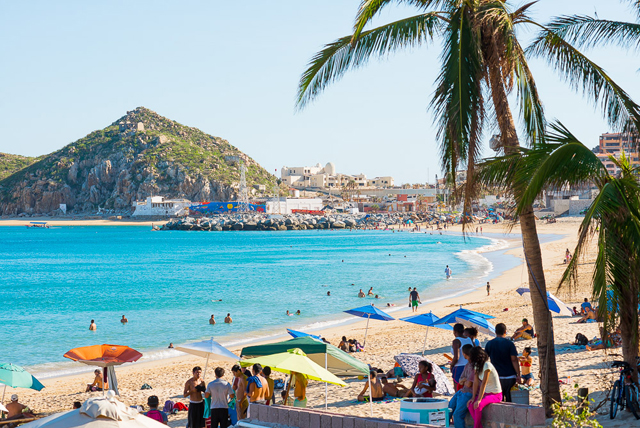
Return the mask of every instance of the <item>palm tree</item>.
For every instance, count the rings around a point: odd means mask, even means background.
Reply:
[[[532,2],[512,11],[508,1],[499,0],[363,0],[355,19],[353,34],[328,44],[312,58],[299,83],[297,106],[302,109],[313,100],[330,84],[350,69],[362,66],[373,56],[381,57],[400,49],[432,44],[437,35],[443,39],[442,62],[434,96],[429,105],[436,114],[442,169],[454,178],[459,167],[466,164],[467,178],[463,191],[464,211],[470,212],[471,202],[478,188],[474,170],[480,156],[480,140],[484,126],[490,119],[497,122],[500,132],[499,141],[505,154],[517,153],[520,146],[515,124],[507,96],[513,89],[517,91],[520,115],[524,125],[523,136],[529,145],[544,135],[546,122],[534,79],[527,62],[527,53],[547,59],[573,86],[581,88],[589,98],[602,101],[606,117],[611,125],[618,128],[632,121],[640,124],[640,109],[618,85],[598,66],[549,28],[534,21],[527,15]],[[552,319],[546,307],[546,286],[533,209],[530,205],[521,210],[519,217],[531,289],[538,289],[540,293],[532,293],[533,314],[538,331],[538,350],[541,367],[541,387],[545,409],[550,415],[552,402],[561,400],[555,358]],[[368,30],[364,29],[382,9],[393,3],[407,3],[416,7],[420,14]],[[535,26],[541,32],[534,44],[526,50],[518,41],[516,29],[524,25]],[[489,94],[491,102],[487,105],[484,94]]]
[[[564,274],[559,287],[564,284],[575,284],[581,259],[591,239],[596,239],[598,252],[593,273],[593,296],[599,303],[599,315],[603,321],[605,331],[612,331],[619,322],[621,331],[623,358],[635,369],[639,346],[638,323],[638,307],[640,292],[640,185],[639,178],[640,168],[633,168],[623,151],[619,160],[610,155],[609,159],[621,170],[616,177],[611,175],[597,156],[561,124],[553,124],[545,142],[532,150],[522,150],[512,155],[489,160],[480,167],[480,174],[483,180],[492,184],[505,186],[517,183],[521,191],[519,210],[531,203],[545,188],[571,185],[576,186],[590,181],[597,186],[599,193],[588,209],[579,230],[579,238],[572,258]],[[637,372],[633,375],[637,381]]]

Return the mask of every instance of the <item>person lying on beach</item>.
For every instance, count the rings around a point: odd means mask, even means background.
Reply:
[[[586,350],[591,351],[605,349],[613,347],[618,347],[622,345],[621,332],[619,326],[615,332],[605,334],[605,331],[603,327],[600,328],[601,339],[595,339],[589,342],[585,347]],[[604,341],[605,336],[608,340]]]
[[[522,352],[522,356],[518,357],[520,365],[521,377],[521,384],[528,386],[533,385],[534,381],[534,377],[531,371],[532,362],[531,351],[531,347],[525,347]]]
[[[89,392],[102,391],[105,387],[101,370],[97,369],[94,372],[95,376],[94,380],[92,384],[87,384],[87,387],[85,392]]]
[[[585,313],[581,319],[576,322],[579,323],[585,323],[589,321],[587,320],[593,320],[595,321],[597,319],[595,311],[590,308],[591,307],[586,307],[584,310]]]
[[[397,383],[397,381],[392,383],[388,383],[388,379],[385,375],[380,378],[382,385],[382,389],[385,394],[394,397],[403,397],[407,395],[409,391],[405,386]]]
[[[375,402],[384,400],[384,396],[383,387],[380,381],[377,377],[376,372],[372,370],[369,374],[370,382],[366,382],[362,392],[358,395],[357,400],[360,401],[369,401],[370,399]],[[370,396],[364,396],[365,392],[369,389],[369,383],[371,383],[371,392]]]
[[[365,296],[365,295],[362,289],[360,289],[358,295],[359,298],[364,298]]]
[[[522,326],[518,328],[512,336],[510,340],[516,340],[520,339],[529,340],[533,339],[534,333],[533,326],[531,326],[526,318],[522,318]]]
[[[419,371],[414,378],[414,381],[406,397],[424,397],[431,398],[433,392],[436,388],[436,382],[432,373],[433,369],[432,365],[427,361],[423,360],[419,362],[418,367]]]

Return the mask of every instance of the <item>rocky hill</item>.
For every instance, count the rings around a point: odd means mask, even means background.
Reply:
[[[246,177],[248,186],[273,183],[274,178],[255,161],[225,140],[208,135],[198,129],[182,125],[143,107],[139,107],[102,130],[95,131],[49,155],[38,158],[36,162],[0,180],[0,214],[5,215],[54,213],[61,204],[66,204],[69,213],[96,213],[98,209],[119,213],[131,212],[132,202],[154,194],[172,198],[186,198],[192,201],[222,201],[236,199],[240,176],[240,162],[244,162],[247,167]]]
[[[4,153],[0,153],[0,181],[14,173],[34,163],[37,159],[32,157],[28,157]]]

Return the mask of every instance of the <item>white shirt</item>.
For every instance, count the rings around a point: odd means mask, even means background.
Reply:
[[[485,394],[492,393],[502,393],[502,390],[499,377],[497,371],[491,362],[487,361],[483,367],[482,372],[478,376],[481,382],[486,371],[489,370],[488,380],[485,389]]]
[[[473,341],[469,338],[465,337],[456,337],[456,339],[460,341],[460,346],[458,350],[458,360],[455,366],[464,366],[468,363],[462,352],[462,347],[467,344],[474,346],[474,345]],[[452,347],[452,354],[456,355],[455,354]]]
[[[223,409],[228,407],[228,399],[229,395],[234,394],[233,390],[230,383],[226,381],[221,378],[218,378],[207,385],[206,393],[211,394],[211,402],[210,409]]]

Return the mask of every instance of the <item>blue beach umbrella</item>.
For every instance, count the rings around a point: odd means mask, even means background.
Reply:
[[[486,319],[494,319],[495,317],[485,314],[467,309],[463,309],[461,305],[459,309],[439,319],[438,324],[449,324],[459,322],[455,320],[458,318],[467,319],[473,317],[478,317]]]
[[[424,355],[426,348],[426,344],[429,328],[429,327],[433,327],[446,330],[454,330],[451,326],[447,324],[443,324],[439,323],[440,319],[431,312],[427,314],[423,314],[402,318],[400,319],[403,321],[420,325],[427,327],[425,337],[423,348],[422,355]]]
[[[549,310],[553,312],[557,313],[561,315],[572,316],[573,312],[567,305],[558,298],[551,293],[547,292],[547,302]],[[530,289],[525,287],[521,287],[516,290],[521,296],[527,296],[530,300]]]
[[[289,329],[286,329],[289,334],[294,338],[303,337],[310,337],[321,341],[321,337],[318,335],[314,335],[302,332]]]
[[[395,319],[384,312],[378,309],[372,304],[349,310],[343,312],[356,316],[360,317],[367,318],[367,324],[365,332],[365,336],[363,342],[363,346],[366,345],[366,338],[368,330],[369,320],[372,319],[384,321],[390,321]]]
[[[464,325],[476,327],[478,331],[491,336],[496,337],[495,327],[486,319],[481,317],[473,316],[471,317],[456,317],[456,321]]]
[[[0,383],[5,384],[3,392],[2,401],[4,401],[4,397],[6,390],[6,385],[15,388],[24,388],[33,389],[39,391],[45,387],[41,383],[41,382],[23,368],[13,364],[10,363],[6,364],[0,364]]]

